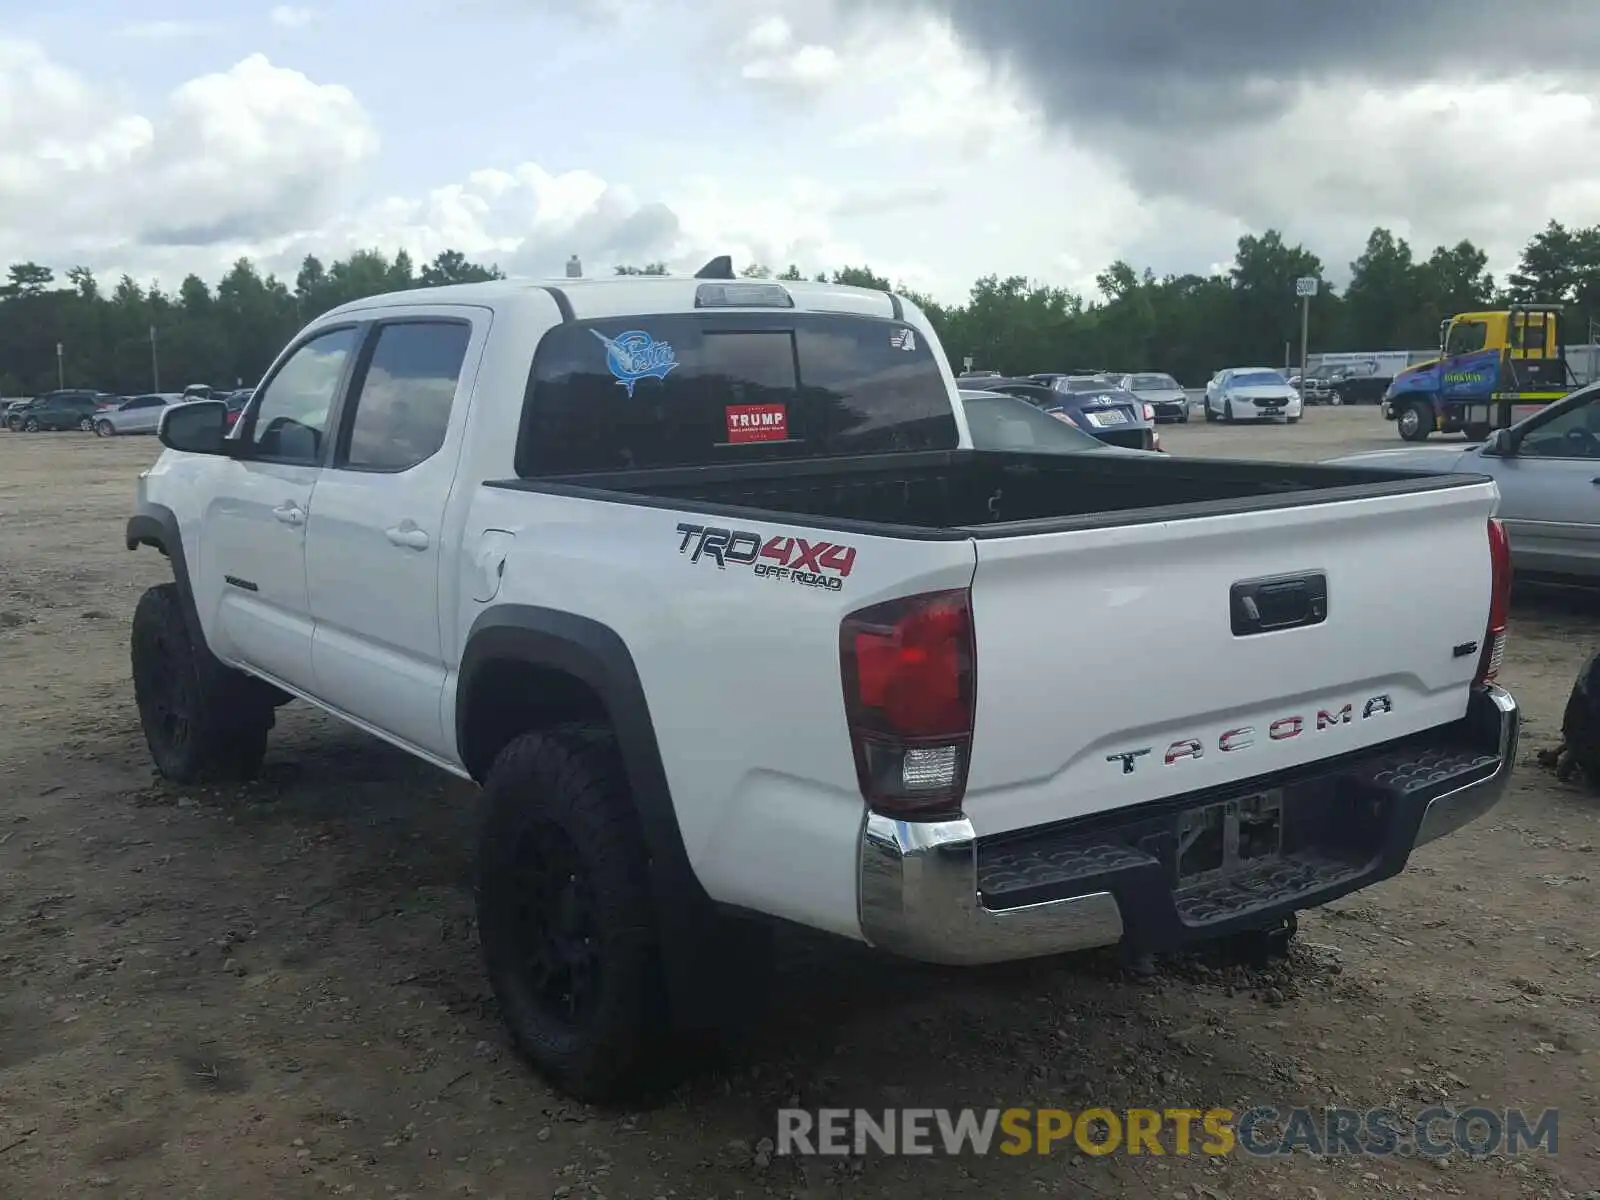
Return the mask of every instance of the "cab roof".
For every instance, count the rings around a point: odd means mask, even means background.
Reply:
[[[630,275],[589,278],[517,278],[396,291],[352,301],[329,312],[326,317],[405,305],[472,305],[495,309],[517,307],[542,296],[553,297],[567,320],[614,317],[646,313],[716,311],[697,307],[696,300],[702,289],[727,288],[736,295],[740,286],[758,285],[764,289],[779,288],[792,299],[792,311],[835,312],[904,320],[908,311],[920,314],[914,305],[891,293],[848,285],[805,281],[742,279],[706,279],[683,275],[646,276]],[[742,305],[730,302],[719,307],[759,309],[772,307],[756,303]]]

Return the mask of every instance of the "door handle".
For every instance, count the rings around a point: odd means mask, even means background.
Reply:
[[[299,526],[303,524],[305,519],[305,513],[296,503],[290,501],[275,507],[272,511],[275,518],[286,525]]]
[[[398,547],[419,551],[427,549],[430,540],[426,532],[408,521],[397,526],[386,529],[385,534],[390,543]]]

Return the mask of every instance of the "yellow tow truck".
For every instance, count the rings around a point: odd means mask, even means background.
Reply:
[[[1384,417],[1395,420],[1402,439],[1422,442],[1434,432],[1464,432],[1469,440],[1483,440],[1493,429],[1507,427],[1540,407],[1564,396],[1577,385],[1566,359],[1561,332],[1561,305],[1519,302],[1505,310],[1461,313],[1440,322],[1440,357],[1410,366],[1395,377],[1381,401]]]

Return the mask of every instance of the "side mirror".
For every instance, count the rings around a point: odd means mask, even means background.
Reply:
[[[187,453],[215,455],[228,455],[229,448],[225,440],[228,433],[225,402],[210,400],[193,400],[168,406],[162,414],[158,428],[158,439],[164,447]]]
[[[1489,456],[1504,457],[1513,456],[1515,449],[1511,435],[1510,430],[1502,428],[1492,431],[1483,446],[1482,453]]]

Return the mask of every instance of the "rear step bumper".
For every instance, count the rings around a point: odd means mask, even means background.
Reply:
[[[1520,713],[1510,693],[1490,685],[1474,691],[1464,719],[1416,736],[1245,784],[980,840],[968,819],[912,823],[869,813],[861,835],[860,916],[863,934],[873,946],[923,961],[968,965],[1048,955],[1123,942],[1135,952],[1159,952],[1261,926],[1398,874],[1414,848],[1455,831],[1492,808],[1502,796],[1516,757]]]

